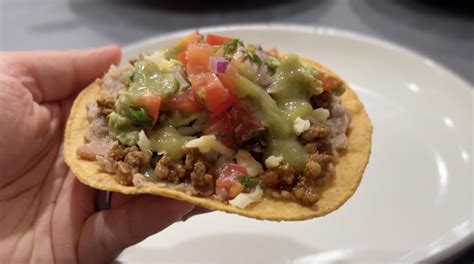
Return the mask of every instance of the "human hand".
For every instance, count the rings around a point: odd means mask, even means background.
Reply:
[[[107,47],[102,49],[62,52],[22,52],[0,53],[0,111],[1,115],[0,136],[0,228],[0,263],[25,262],[93,263],[111,261],[125,248],[140,241],[173,223],[192,211],[193,205],[163,197],[147,195],[128,196],[117,194],[112,194],[111,209],[97,212],[95,206],[97,191],[82,184],[76,180],[64,162],[62,152],[63,132],[72,102],[81,89],[105,72],[112,63],[117,64],[120,59],[120,49],[116,47]]]

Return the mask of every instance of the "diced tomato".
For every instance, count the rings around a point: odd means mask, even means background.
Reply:
[[[232,101],[236,102],[237,100],[238,102],[238,96],[236,92],[235,91],[235,77],[230,74],[224,73],[226,74],[219,74],[217,75],[219,79],[219,80],[222,84],[229,92],[232,98]]]
[[[211,134],[215,135],[217,139],[227,146],[231,148],[236,148],[236,145],[234,141],[234,128],[233,128],[230,114],[226,110],[218,115],[212,116],[203,124],[201,128],[204,134]]]
[[[216,181],[216,193],[220,194],[225,192],[226,196],[222,198],[226,199],[230,199],[234,198],[244,190],[244,187],[238,180],[230,178],[218,178]],[[219,189],[224,189],[225,191],[226,192],[219,191]]]
[[[255,113],[256,112],[250,105],[243,101],[239,101],[230,109],[230,113],[234,130],[234,137],[237,143],[237,144],[241,144],[251,139],[264,129],[263,123],[260,120]]]
[[[237,61],[233,60],[232,59],[228,65],[226,72],[223,74],[219,74],[218,77],[221,82],[224,86],[226,88],[230,91],[237,96],[235,92],[235,82],[238,72],[238,68]]]
[[[224,111],[230,107],[235,103],[237,98],[226,89],[222,84],[215,74],[207,72],[188,76],[190,81],[196,97],[203,99],[206,107],[211,114],[215,115],[220,113]]]
[[[206,44],[193,44],[188,46],[186,55],[187,61],[187,74],[195,74],[205,72],[210,72],[209,65],[209,60],[213,53],[213,46]]]
[[[177,55],[177,59],[186,66],[188,63],[186,55],[186,51],[184,51],[182,52]]]
[[[213,116],[206,121],[203,125],[202,130],[205,134],[219,134],[228,136],[232,136],[233,134],[233,129],[232,125],[231,116],[227,111],[225,111],[221,113],[221,114]]]
[[[323,74],[320,75],[319,78],[321,81],[323,86],[323,90],[326,91],[331,91],[334,89],[338,88],[341,84],[342,83],[341,80],[323,73]]]
[[[229,42],[233,40],[232,38],[221,36],[220,35],[208,34],[205,39],[205,42],[210,45],[222,45],[226,42]]]
[[[201,37],[201,35],[197,31],[195,32],[183,37],[176,42],[174,46],[174,47],[177,51],[178,52],[182,52],[186,50],[189,45],[199,43],[199,41]]]
[[[138,99],[137,103],[141,106],[147,109],[147,113],[152,119],[154,125],[155,124],[158,118],[159,114],[161,98],[159,93],[151,93],[146,95],[145,95],[139,99]]]
[[[242,175],[248,175],[246,167],[231,163],[225,163],[222,169],[216,182],[216,189],[222,188],[225,189],[228,197],[224,197],[222,198],[229,199],[233,198],[244,190],[244,186],[237,180],[237,176]]]
[[[234,91],[235,90],[234,87],[234,78],[230,78],[232,77],[226,74],[218,74],[218,77],[221,82],[226,89]]]
[[[241,174],[248,175],[248,172],[246,167],[232,163],[224,163],[221,172],[222,177],[235,177]]]
[[[166,108],[170,110],[175,110],[179,112],[188,113],[190,113],[188,114],[200,112],[202,109],[196,98],[192,89],[186,91],[177,93],[172,95],[169,99],[167,103],[167,107]]]

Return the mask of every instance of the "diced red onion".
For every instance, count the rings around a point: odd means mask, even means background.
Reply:
[[[258,84],[263,87],[266,87],[272,83],[272,81],[271,77],[268,72],[268,69],[266,65],[260,65],[257,71],[257,84]]]
[[[256,51],[256,53],[263,62],[267,57],[267,55],[261,48],[257,48],[259,49],[256,49],[255,53]]]
[[[218,56],[212,56],[209,62],[211,71],[214,73],[225,73],[226,69],[227,69],[228,61],[222,57]]]
[[[229,196],[228,197],[228,193],[226,189],[222,187],[217,187],[216,190],[216,194],[223,200],[228,200]]]
[[[251,72],[252,73],[257,74],[258,66],[257,64],[252,61],[248,59],[244,61],[244,63],[248,68]]]

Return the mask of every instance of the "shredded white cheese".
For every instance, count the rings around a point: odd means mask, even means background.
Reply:
[[[273,168],[278,167],[283,159],[283,157],[279,156],[280,157],[270,156],[265,160],[265,164],[267,168]]]
[[[166,59],[163,51],[155,51],[154,53],[149,56],[146,56],[145,59],[146,59],[153,62],[159,66],[160,71],[165,72],[169,72],[169,71],[172,66],[171,62],[167,60]]]
[[[310,121],[303,119],[299,117],[297,117],[294,122],[293,126],[295,134],[298,135],[299,135],[309,129],[310,125],[311,125]]]
[[[139,139],[137,143],[138,147],[139,145],[140,150],[145,151],[150,149],[150,142],[145,133],[144,130],[141,130],[139,133]]]
[[[253,158],[251,154],[248,151],[244,150],[238,150],[238,152],[236,156],[236,160],[238,165],[244,166],[247,168],[248,176],[250,177],[254,177],[262,173],[263,173],[263,168],[261,164]]]
[[[313,116],[316,120],[320,122],[324,122],[329,118],[330,112],[326,109],[322,108],[318,108],[318,109],[313,110]]]
[[[151,158],[152,154],[151,150],[150,149],[150,141],[147,137],[143,129],[139,133],[139,139],[137,143],[138,147],[139,145],[140,150],[142,150],[144,154],[144,162],[147,163],[148,163]]]
[[[241,193],[231,200],[229,200],[229,203],[234,206],[239,208],[244,209],[250,204],[254,202],[258,202],[261,201],[263,195],[263,191],[259,185],[257,185],[254,191],[250,193]]]
[[[187,148],[198,148],[201,153],[206,153],[210,151],[211,150],[213,150],[224,156],[231,157],[234,153],[234,151],[221,143],[216,139],[215,135],[205,135],[198,138],[190,141],[185,144],[186,149]]]

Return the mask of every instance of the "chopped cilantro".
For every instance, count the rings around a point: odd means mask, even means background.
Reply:
[[[256,187],[259,183],[258,179],[251,178],[243,174],[241,174],[237,176],[237,180],[246,188],[252,188]]]
[[[248,58],[257,64],[261,64],[262,62],[261,58],[257,55],[255,51],[251,51],[247,53]]]
[[[224,54],[224,58],[228,59],[228,60],[232,59],[232,57],[237,50],[237,49],[239,45],[243,46],[244,45],[242,41],[239,39],[234,39],[231,41],[226,42],[223,44]]]
[[[239,45],[243,46],[244,45],[242,41],[241,40],[236,38],[231,41],[228,41],[223,44],[224,48],[225,49],[232,52],[235,52],[238,46]]]
[[[145,109],[141,107],[133,105],[130,105],[129,116],[131,118],[135,121],[137,125],[147,127],[151,127],[152,125],[152,120],[147,114]]]

